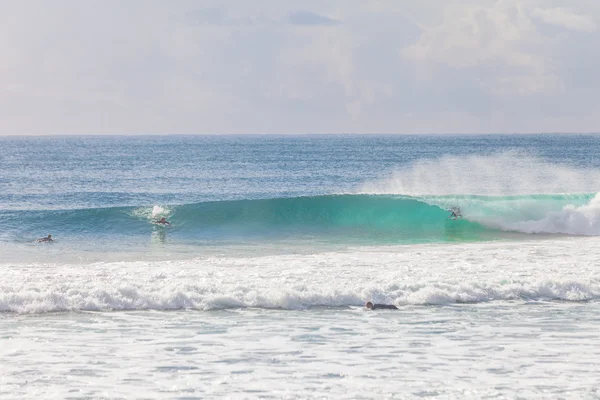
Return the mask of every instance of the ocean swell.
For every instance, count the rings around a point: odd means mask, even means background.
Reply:
[[[341,243],[428,243],[474,241],[515,238],[505,233],[535,234],[600,235],[600,196],[592,193],[579,194],[521,195],[516,196],[430,195],[415,197],[396,195],[329,195],[323,196],[208,202],[178,205],[162,205],[66,210],[5,211],[0,213],[4,226],[0,238],[5,241],[23,241],[51,233],[59,240],[72,242],[108,239],[124,241],[146,238],[157,232],[174,240],[189,243],[197,241],[270,239],[326,240]],[[163,215],[172,223],[169,227],[159,226],[152,222]],[[450,209],[460,209],[462,217],[455,220],[450,218]]]

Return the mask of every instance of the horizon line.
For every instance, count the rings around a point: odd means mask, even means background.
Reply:
[[[469,133],[459,132],[439,132],[417,133],[379,133],[375,132],[367,133],[348,132],[326,133],[314,133],[310,132],[302,133],[50,133],[40,134],[36,133],[30,134],[4,134],[0,133],[0,137],[4,138],[11,137],[114,137],[118,136],[125,137],[164,136],[490,136],[513,135],[595,135],[600,134],[600,131],[572,132],[541,132],[473,132]]]

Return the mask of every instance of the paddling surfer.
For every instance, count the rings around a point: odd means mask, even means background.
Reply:
[[[398,307],[394,306],[396,305],[380,304],[375,304],[371,302],[367,302],[365,305],[366,308],[370,310],[385,309],[393,309],[398,310]]]
[[[167,218],[163,217],[159,220],[154,222],[156,223],[154,224],[169,225],[170,225],[170,222],[166,221],[166,219]]]
[[[36,242],[41,243],[50,243],[54,241],[51,234],[47,234],[49,235],[46,237],[40,238],[36,240]]]

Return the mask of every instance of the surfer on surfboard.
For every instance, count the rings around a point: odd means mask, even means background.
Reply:
[[[50,243],[54,241],[51,234],[47,234],[49,235],[46,237],[40,238],[36,240],[36,242],[41,243]]]
[[[370,310],[385,309],[397,309],[399,308],[394,305],[388,304],[375,304],[369,301],[365,305],[366,308]]]
[[[163,217],[159,220],[153,222],[156,224],[165,225],[170,225],[170,222],[166,221],[166,219],[167,218]]]
[[[456,218],[461,218],[462,216],[461,212],[460,207],[454,207],[449,210],[451,213],[449,217],[454,220],[458,219]]]

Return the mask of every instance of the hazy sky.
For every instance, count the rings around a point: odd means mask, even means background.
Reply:
[[[0,0],[0,134],[203,133],[383,133],[600,132],[600,0],[301,0],[173,0]]]

